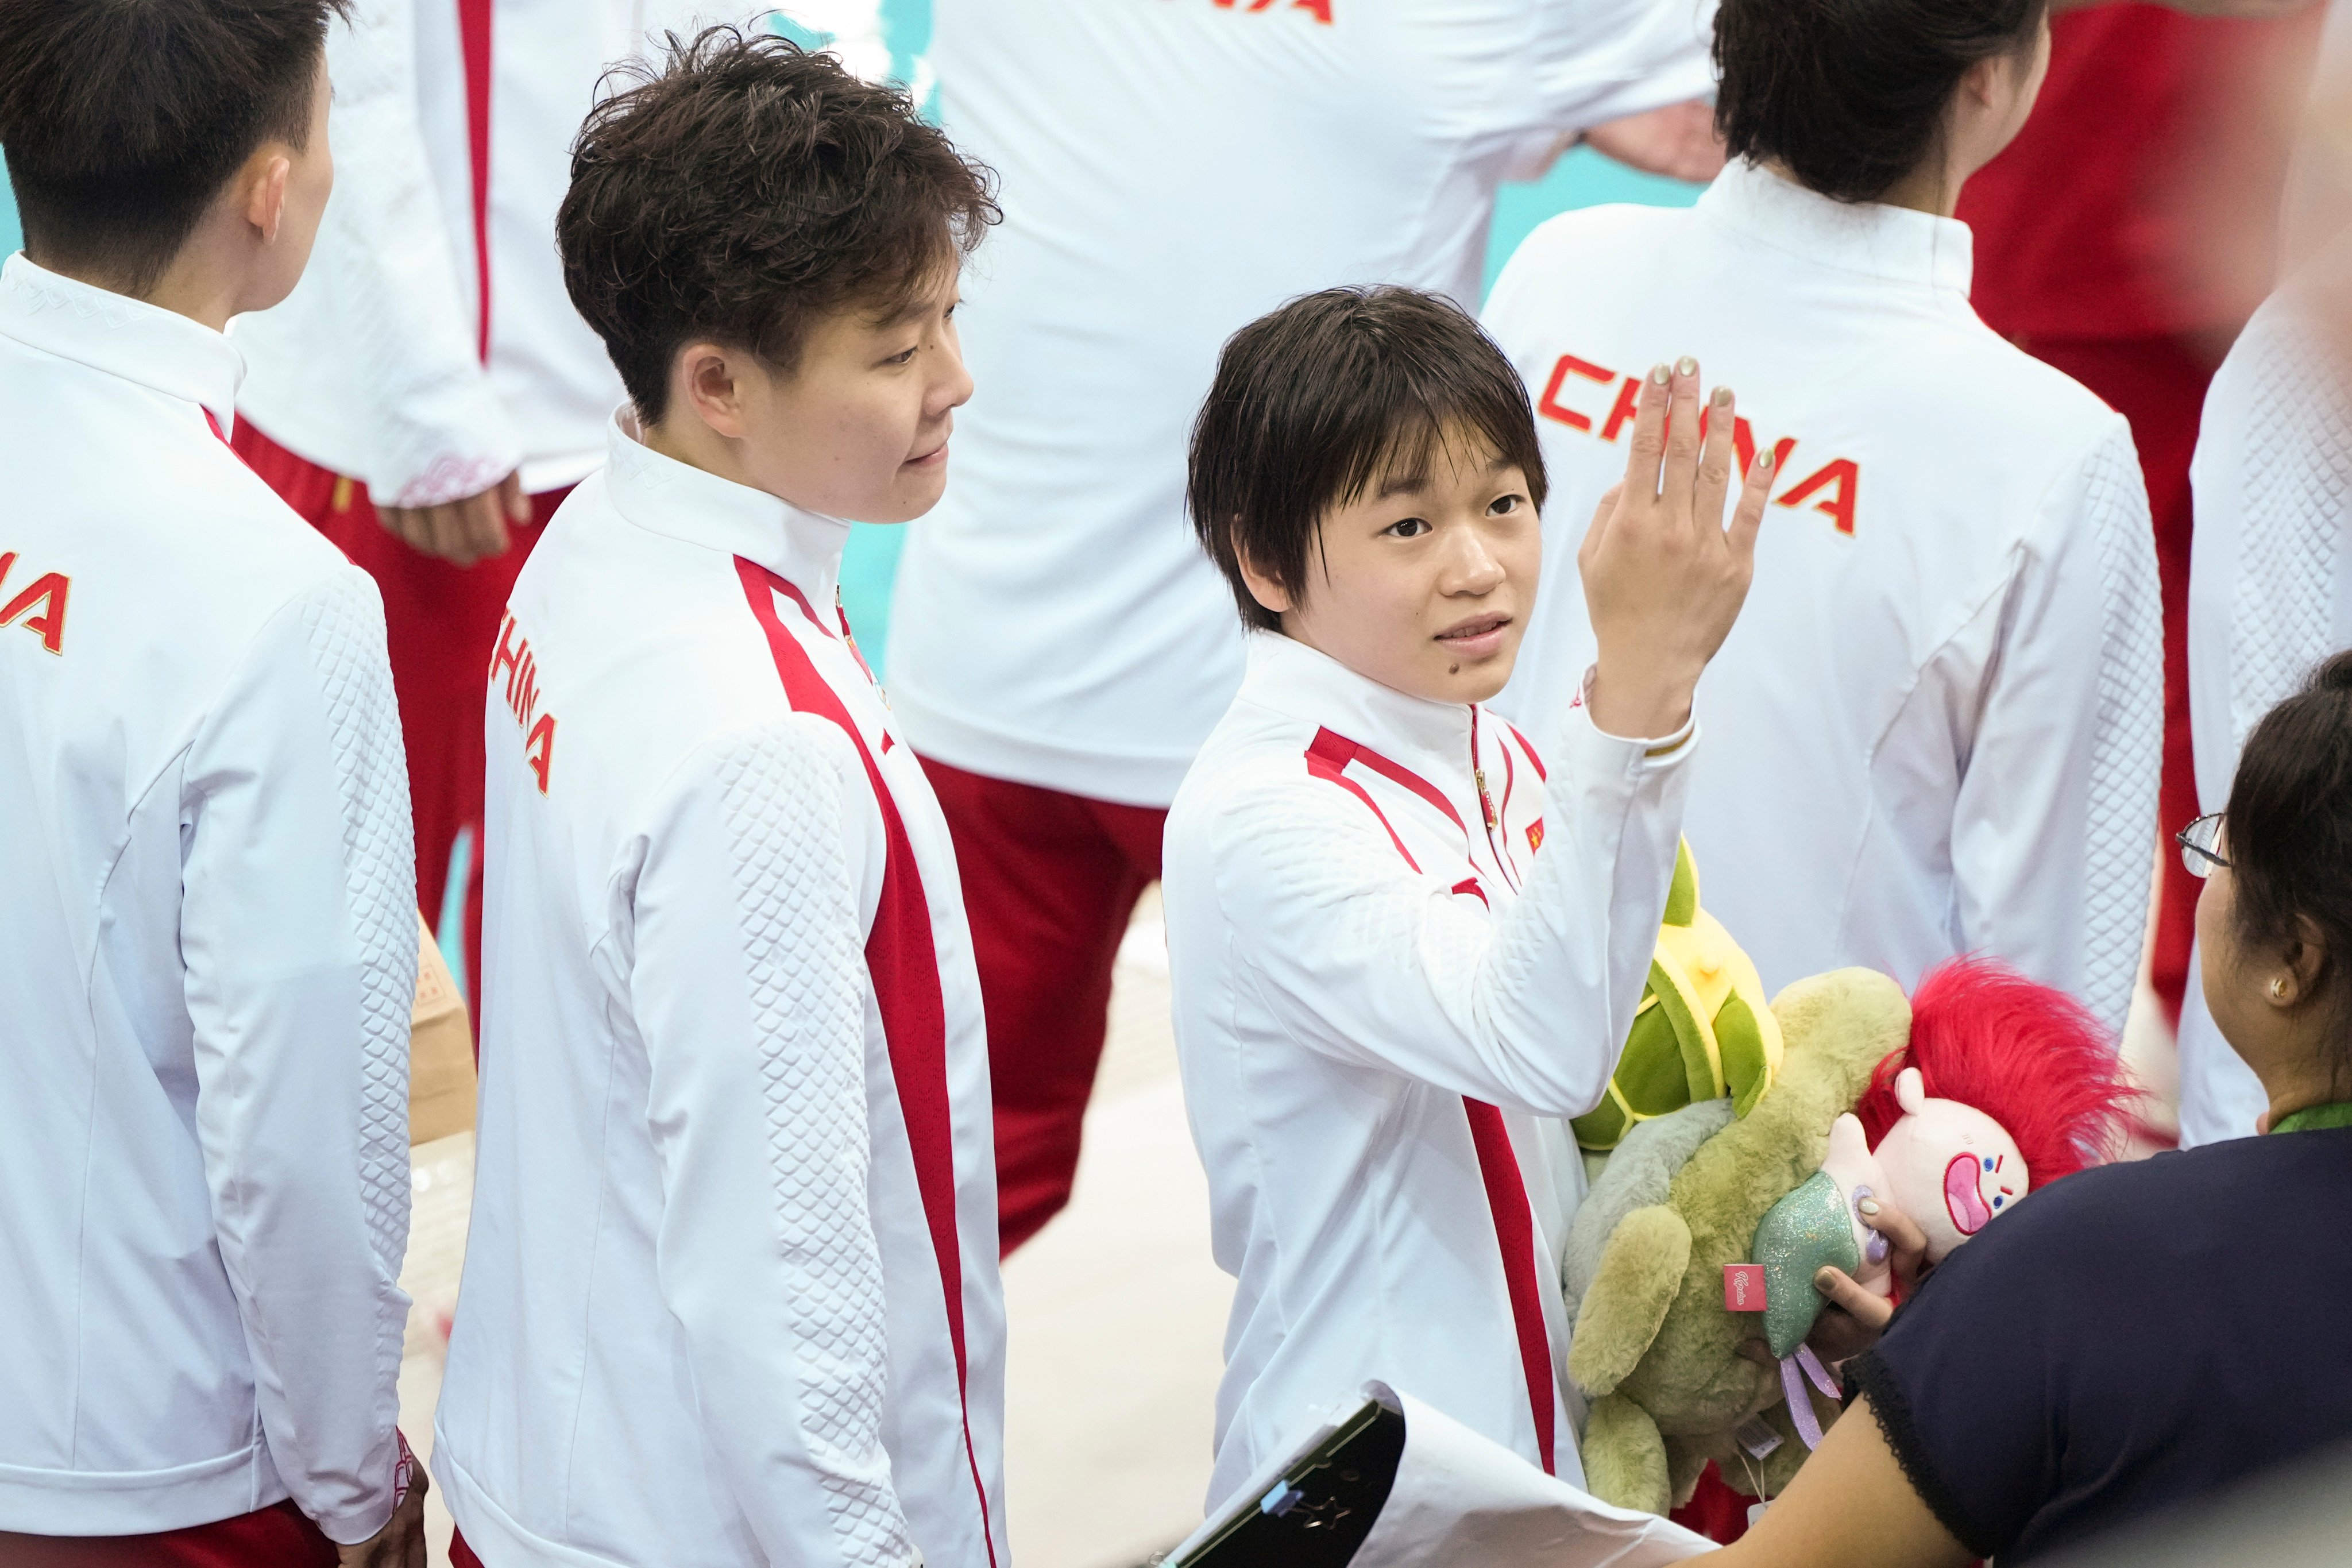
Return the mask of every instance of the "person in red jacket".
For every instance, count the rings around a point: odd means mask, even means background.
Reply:
[[[2051,68],[2038,105],[2019,138],[1969,183],[1957,211],[1975,235],[1974,306],[1987,324],[2095,392],[2128,419],[2142,467],[2155,528],[2165,623],[2165,746],[2160,801],[2161,832],[2168,837],[2197,815],[2187,697],[2186,612],[2191,518],[2189,471],[2207,384],[2231,342],[2273,281],[2280,195],[2323,8],[2301,4],[2084,5],[2054,0]],[[2192,937],[2197,884],[2166,856],[2151,960],[2152,980],[2171,1020],[2178,1018]]]

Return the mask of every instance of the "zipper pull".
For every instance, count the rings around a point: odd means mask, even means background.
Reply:
[[[1482,807],[1486,826],[1491,829],[1499,825],[1499,819],[1488,791],[1486,778],[1483,768],[1474,768],[1474,779]]]

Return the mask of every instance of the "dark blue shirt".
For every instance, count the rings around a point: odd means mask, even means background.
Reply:
[[[2050,1185],[1989,1226],[1928,1275],[1874,1350],[1850,1364],[1848,1384],[1867,1393],[1883,1431],[1921,1498],[1965,1548],[2010,1568],[2352,1436],[2352,1129],[2277,1133],[2089,1170]]]

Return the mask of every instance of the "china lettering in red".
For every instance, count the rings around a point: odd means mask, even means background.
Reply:
[[[511,613],[503,616],[488,674],[489,685],[496,690],[504,671],[503,701],[525,732],[524,757],[542,796],[548,792],[552,746],[557,725],[554,715],[539,713],[535,655]]]
[[[1637,411],[1641,380],[1637,374],[1623,374],[1572,354],[1562,354],[1556,362],[1536,406],[1539,416],[1610,443],[1616,442]],[[1794,508],[1812,500],[1814,510],[1830,518],[1839,534],[1855,535],[1859,469],[1855,461],[1837,457],[1773,497],[1777,505]],[[1596,432],[1593,416],[1572,405],[1569,399],[1581,400],[1578,382],[1615,389]],[[1757,440],[1749,419],[1739,416],[1734,426],[1734,450],[1743,472],[1757,454]],[[1773,442],[1776,486],[1789,477],[1790,458],[1799,443],[1796,437],[1783,437]]]
[[[18,559],[18,552],[0,552],[0,628],[17,624],[38,637],[46,651],[60,656],[71,579],[54,570],[33,577],[11,595],[8,592],[9,580]]]
[[[1333,23],[1332,10],[1334,0],[1212,0],[1218,9],[1252,13],[1263,13],[1279,8],[1307,11],[1320,24],[1328,26]]]

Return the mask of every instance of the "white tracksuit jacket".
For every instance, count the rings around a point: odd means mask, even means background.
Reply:
[[[1402,282],[1475,303],[1497,184],[1540,170],[1566,132],[1713,91],[1706,41],[1713,0],[933,0],[941,121],[961,148],[999,171],[1005,220],[963,279],[961,341],[980,390],[957,417],[955,479],[936,510],[911,526],[895,591],[889,652],[892,687],[909,737],[924,754],[972,773],[1113,802],[1164,807],[1242,679],[1242,638],[1229,591],[1191,537],[1183,502],[1187,437],[1226,337],[1295,295],[1341,283]]]
[[[0,267],[0,468],[9,490],[0,531],[0,1531],[69,1536],[151,1532],[225,1520],[290,1498],[336,1541],[366,1540],[388,1520],[396,1458],[397,1378],[408,1301],[395,1285],[408,1232],[407,1040],[416,960],[412,842],[403,752],[375,587],[290,512],[225,445],[240,362],[228,340],[187,318],[48,273],[17,254]]]
[[[1687,353],[1739,396],[1739,453],[1769,441],[1780,454],[1749,595],[1738,622],[1700,683],[1711,741],[1692,783],[1687,827],[1706,903],[1752,956],[1769,987],[1849,963],[1883,969],[1906,986],[1952,954],[1983,951],[2081,997],[2111,1030],[2122,1027],[2143,939],[2161,740],[2161,616],[2145,491],[2126,422],[2084,389],[1990,333],[1969,309],[1970,235],[1961,223],[1885,205],[1840,205],[1747,163],[1736,163],[1687,211],[1612,206],[1564,215],[1531,235],[1496,285],[1485,321],[1528,382],[1550,478],[1543,588],[1512,685],[1496,702],[1545,744],[1543,725],[1593,658],[1575,554],[1601,494],[1622,477],[1635,387],[1649,366]]]
[[[835,1564],[985,1568],[1006,1562],[1001,1490],[1003,1341],[990,1096],[982,1004],[949,836],[922,772],[866,674],[835,608],[837,563],[849,527],[652,453],[614,423],[608,464],[566,500],[517,584],[490,670],[482,1089],[472,1226],[433,1461],[466,1538],[494,1568],[555,1563],[698,1568]]]
[[[2210,384],[2191,472],[2196,519],[2189,583],[2188,632],[2192,731],[2200,810],[2224,810],[2242,749],[2254,724],[2329,655],[2352,642],[2352,383],[2327,354],[2323,332],[2284,291],[2256,310]],[[2212,1024],[2193,964],[2179,1028],[2180,1134],[2184,1147],[2250,1134],[2269,1097]]]
[[[656,53],[664,30],[690,34],[698,17],[752,14],[704,0],[357,0],[348,22],[331,25],[328,46],[337,177],[310,268],[287,302],[238,321],[232,329],[251,369],[238,405],[264,434],[311,462],[362,479],[382,504],[434,505],[483,490],[520,465],[523,489],[535,493],[573,483],[603,459],[604,417],[624,394],[602,344],[569,302],[554,243],[554,218],[570,180],[570,148],[611,64]]]
[[[1279,634],[1250,635],[1245,681],[1181,787],[1167,826],[1164,884],[1177,1039],[1193,1134],[1211,1183],[1215,1258],[1237,1281],[1217,1411],[1213,1504],[1369,1377],[1387,1380],[1571,1480],[1581,1480],[1556,1258],[1583,1175],[1559,1121],[1598,1103],[1639,1003],[1673,872],[1691,730],[1659,744],[1603,736],[1580,709],[1559,727],[1549,779],[1533,749],[1488,710],[1402,696]]]

